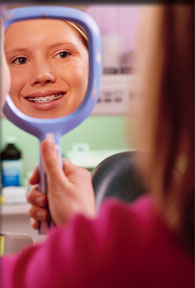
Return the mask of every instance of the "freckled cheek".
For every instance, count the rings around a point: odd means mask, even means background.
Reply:
[[[77,70],[76,74],[75,72],[74,75],[71,80],[72,85],[75,87],[79,88],[79,87],[84,89],[85,87],[87,88],[88,81],[88,77],[86,77],[86,75],[84,71],[80,69],[81,70]]]
[[[84,89],[86,90],[87,89],[88,81],[88,67],[79,65],[75,65],[75,66],[67,68],[61,70],[61,75],[64,81],[70,86],[75,88]]]
[[[10,94],[19,95],[20,92],[23,87],[24,87],[28,80],[28,77],[26,73],[20,73],[19,71],[10,69],[11,75],[11,87]]]

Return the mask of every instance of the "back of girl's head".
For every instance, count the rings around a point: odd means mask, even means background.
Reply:
[[[158,5],[145,7],[142,16],[137,46],[138,58],[138,83],[139,91],[137,90],[138,96],[142,98],[143,102],[143,110],[139,118],[138,125],[139,134],[137,135],[138,143],[145,143],[143,148],[149,151],[148,158],[144,159],[139,159],[138,153],[138,163],[141,162],[140,166],[149,188],[156,198],[161,212],[166,222],[176,233],[180,235],[180,239],[192,250],[193,246],[194,212],[194,181],[193,168],[194,156],[193,103],[193,83],[194,79],[193,70],[193,5],[171,5],[165,6]]]

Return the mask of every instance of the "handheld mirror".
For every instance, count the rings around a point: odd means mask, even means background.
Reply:
[[[46,138],[52,139],[59,147],[59,154],[60,158],[60,137],[80,124],[84,119],[88,117],[96,104],[100,88],[101,75],[102,71],[102,53],[100,32],[96,23],[90,16],[83,12],[72,8],[52,6],[34,6],[32,7],[24,7],[9,10],[3,13],[5,33],[5,51],[7,60],[11,73],[11,86],[10,95],[7,95],[3,111],[4,115],[15,125],[38,138],[40,143]],[[40,179],[39,190],[47,194],[47,185],[46,176],[42,168],[40,155],[40,163],[39,167]],[[40,233],[44,233],[48,226],[41,225],[40,229]]]

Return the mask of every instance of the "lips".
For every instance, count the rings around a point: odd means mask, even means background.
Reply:
[[[53,91],[53,90],[51,91],[39,92],[33,93],[24,97],[26,100],[35,103],[46,103],[50,102],[55,101],[65,95],[67,93],[64,91]]]
[[[29,107],[29,109],[33,108],[33,111],[38,111],[34,113],[36,113],[39,111],[41,112],[59,109],[61,109],[64,102],[64,96],[68,94],[68,91],[56,90],[52,90],[48,91],[45,91],[33,93],[29,94],[22,98],[28,103]]]

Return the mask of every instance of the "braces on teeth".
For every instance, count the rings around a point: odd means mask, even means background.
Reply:
[[[64,94],[65,93],[61,93],[57,95],[53,95],[44,97],[34,97],[32,98],[28,97],[27,99],[33,102],[39,102],[43,103],[50,102],[59,98],[63,96]]]

